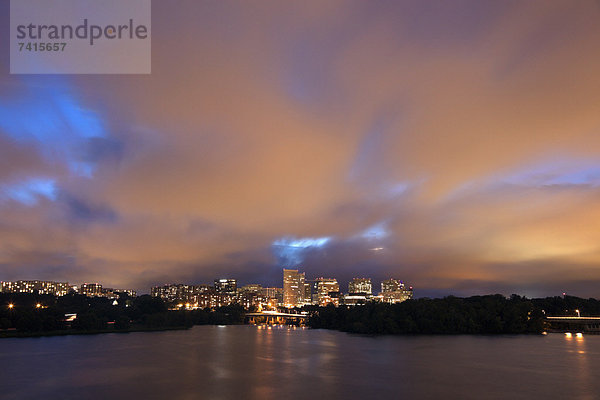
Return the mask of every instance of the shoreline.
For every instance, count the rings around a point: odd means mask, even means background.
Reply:
[[[121,330],[112,329],[83,331],[67,330],[36,332],[10,331],[0,331],[0,339],[9,338],[27,338],[50,337],[59,336],[82,335],[88,335],[107,334],[111,333],[122,334],[138,332],[157,332],[162,331],[185,330],[192,328],[187,326],[179,326],[177,327],[145,328],[144,327]]]

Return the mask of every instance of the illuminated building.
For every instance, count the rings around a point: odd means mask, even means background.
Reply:
[[[299,273],[298,270],[290,269],[283,269],[283,303],[285,307],[291,307],[302,306],[304,303],[304,296],[305,290],[304,286],[305,280],[305,273]]]
[[[193,308],[210,308],[212,309],[229,305],[233,304],[237,302],[236,296],[231,294],[225,293],[217,293],[213,291],[208,292],[204,292],[195,296],[194,295],[194,300],[190,302],[193,306]]]
[[[159,297],[171,304],[172,309],[176,309],[184,307],[188,309],[205,308],[216,308],[233,304],[239,304],[247,308],[254,306],[258,306],[262,301],[268,301],[258,292],[254,292],[255,287],[245,288],[248,290],[241,290],[237,293],[232,293],[233,290],[232,283],[237,287],[237,282],[232,279],[226,279],[225,282],[215,281],[224,284],[219,289],[227,291],[217,292],[214,287],[205,284],[197,285],[173,284],[161,286],[156,286],[151,289],[151,296],[155,297]]]
[[[339,284],[335,278],[325,278],[321,277],[316,279],[314,285],[316,289],[317,301],[319,306],[326,306],[330,304],[337,306],[339,305]]]
[[[389,280],[384,280],[381,284],[382,291],[379,297],[383,302],[390,303],[397,303],[413,298],[413,290],[412,286],[407,289],[403,283],[399,280],[393,279],[387,279]]]
[[[105,297],[111,299],[117,299],[122,295],[126,295],[130,297],[136,297],[136,292],[135,290],[123,289],[103,288],[100,297]]]
[[[283,288],[275,287],[268,287],[266,288],[262,288],[260,293],[262,297],[266,298],[273,305],[283,304]]]
[[[399,280],[393,279],[388,279],[381,282],[381,291],[382,293],[391,292],[397,291],[403,288],[404,288],[404,284]]]
[[[262,285],[258,284],[248,284],[239,289],[236,298],[236,302],[242,306],[246,309],[254,308],[258,308],[267,305],[269,302],[269,298],[263,295],[263,290]]]
[[[304,287],[304,304],[311,304],[312,302],[312,286],[310,282],[306,281],[305,280]]]
[[[19,280],[21,281],[9,282],[0,282],[0,292],[9,293],[34,293],[61,296],[68,294],[70,287],[67,282],[40,281],[36,280],[30,281]]]
[[[116,288],[115,293],[120,294],[125,294],[129,296],[130,297],[135,297],[137,296],[137,292],[135,290],[127,289],[117,289]]]
[[[275,298],[282,297],[283,293],[283,289],[278,287],[266,287],[261,289],[261,294],[264,296],[271,298]]]
[[[232,295],[236,294],[237,290],[237,280],[235,279],[218,279],[214,281],[214,285],[216,292],[221,293],[232,294]]]
[[[343,297],[343,304],[345,305],[349,305],[353,306],[358,305],[363,305],[367,303],[367,302],[371,300],[371,296],[367,297],[367,295],[363,293],[349,293]]]
[[[80,288],[79,292],[84,295],[91,297],[100,296],[102,296],[103,292],[102,291],[102,285],[98,283],[83,283],[80,287]]]
[[[174,284],[151,287],[151,296],[155,297],[159,297],[168,302],[177,302],[190,303],[194,304],[199,302],[199,296],[209,293],[214,293],[214,289],[209,285],[196,285]],[[207,299],[206,303],[211,303],[211,301]],[[219,304],[221,301],[217,301]]]
[[[409,299],[412,299],[413,295],[413,291],[412,287],[408,288],[409,289],[404,288],[400,290],[392,292],[388,292],[382,293],[382,301],[389,303],[399,303]]]
[[[312,280],[311,282],[310,280],[311,290],[311,304],[316,305],[318,305],[319,299],[318,293],[319,287],[318,281],[316,280]]]
[[[276,305],[276,302],[264,296],[259,292],[244,291],[246,292],[241,292],[236,295],[236,303],[239,304],[246,309],[264,307],[268,306],[271,300],[271,305]]]
[[[239,290],[240,292],[245,293],[260,293],[262,289],[262,285],[258,284],[249,284],[242,286]]]
[[[364,294],[368,296],[372,295],[372,286],[371,279],[367,278],[353,278],[348,285],[348,290],[349,294],[356,294],[360,293]]]

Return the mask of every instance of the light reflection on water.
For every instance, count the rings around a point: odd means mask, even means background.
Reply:
[[[452,336],[366,337],[331,331],[278,328],[260,329],[254,326],[203,326],[184,331],[0,340],[0,386],[2,399],[73,399],[77,398],[94,399],[273,399],[341,398],[350,399],[378,398],[451,399],[591,399],[600,398],[600,336],[568,337],[560,334],[541,336]]]

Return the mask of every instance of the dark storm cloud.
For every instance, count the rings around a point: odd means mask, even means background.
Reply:
[[[67,220],[73,220],[76,222],[90,223],[97,222],[113,223],[118,221],[118,214],[113,210],[107,206],[94,204],[85,201],[67,193],[61,193],[58,200],[65,205],[67,209]]]

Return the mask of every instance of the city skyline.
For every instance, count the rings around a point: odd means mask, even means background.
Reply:
[[[164,286],[171,286],[175,285],[204,287],[219,290],[219,285],[232,285],[236,288],[232,291],[234,292],[248,286],[258,286],[264,289],[283,289],[285,286],[285,275],[279,286],[268,285],[261,282],[241,282],[237,279],[232,277],[226,278],[221,277],[213,279],[214,284],[212,286],[207,282],[178,282],[172,281],[157,283],[141,291],[129,289],[115,289],[106,285],[102,282],[96,282],[86,281],[79,284],[73,284],[68,281],[47,280],[33,279],[32,280],[20,279],[10,281],[6,280],[0,280],[0,293],[19,292],[12,287],[22,285],[29,293],[32,286],[40,284],[45,288],[44,284],[52,284],[60,286],[61,295],[67,294],[71,290],[78,292],[82,292],[82,288],[87,285],[92,286],[99,285],[98,294],[104,289],[113,292],[133,292],[138,295],[151,294],[152,289]],[[348,281],[346,286],[349,290],[338,290],[341,292],[352,293],[361,292],[350,290],[354,281],[369,281],[368,285],[372,288],[366,292],[369,294],[373,293],[372,279],[363,277],[354,277]],[[323,279],[330,279],[320,276],[316,276],[311,279],[306,279],[303,281],[313,283],[318,280]],[[404,284],[403,280],[388,277],[380,282],[383,286],[384,282],[392,280]],[[305,276],[305,273],[300,272],[300,275]],[[359,287],[365,287],[363,282]],[[46,291],[41,291],[40,294],[46,293]],[[36,286],[35,290],[40,290]],[[410,286],[411,291],[414,288]],[[286,270],[284,267],[284,275]],[[340,288],[345,286],[341,285]]]
[[[600,230],[596,218],[600,211],[600,117],[595,109],[600,100],[599,68],[600,6],[594,1],[515,2],[466,0],[458,3],[334,1],[330,2],[195,2],[182,0],[178,3],[153,1],[151,75],[18,75],[9,73],[9,34],[0,39],[0,238],[0,280],[96,281],[142,291],[158,282],[209,282],[216,276],[234,276],[243,281],[273,285],[280,280],[281,268],[301,268],[309,276],[334,276],[342,282],[363,274],[378,280],[398,275],[419,289],[419,296],[470,295],[492,293],[549,296],[565,292],[584,297],[597,297],[600,283]],[[9,29],[10,2],[1,2],[0,25]]]
[[[374,302],[394,304],[414,298],[413,287],[406,287],[401,280],[390,278],[381,282],[381,291],[377,294],[373,293],[372,279],[368,278],[353,278],[348,284],[347,292],[342,289],[336,278],[319,277],[312,279],[306,279],[305,273],[297,270],[283,268],[282,287],[264,287],[259,282],[240,285],[235,278],[216,278],[212,286],[208,284],[175,283],[152,286],[149,291],[150,296],[159,298],[167,303],[174,310],[216,309],[220,307],[238,304],[246,310],[261,310],[275,311],[281,307],[289,309],[308,306],[359,306]],[[0,294],[26,294],[62,296],[74,294],[84,295],[88,297],[100,297],[114,300],[113,305],[118,305],[124,294],[127,298],[138,296],[136,290],[106,288],[100,283],[83,283],[79,285],[72,285],[67,282],[43,281],[27,281],[19,280],[14,282],[0,281]],[[42,303],[37,303],[36,307],[41,307]],[[11,301],[9,308],[14,307]]]

